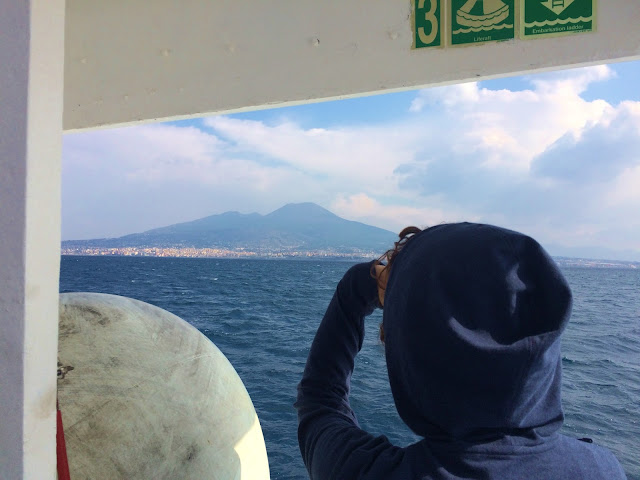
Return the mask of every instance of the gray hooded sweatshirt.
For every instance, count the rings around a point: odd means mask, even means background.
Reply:
[[[342,278],[314,339],[298,390],[299,446],[311,480],[402,479],[500,479],[615,480],[627,478],[616,458],[605,448],[558,433],[562,425],[560,336],[570,317],[572,294],[558,267],[537,242],[522,234],[491,226],[465,223],[435,226],[414,236],[398,255],[392,267],[384,299],[385,352],[391,389],[400,418],[423,440],[403,448],[391,444],[385,436],[375,437],[360,429],[349,403],[349,386],[355,358],[363,343],[365,317],[379,306],[376,280],[370,276],[371,263],[355,265]]]

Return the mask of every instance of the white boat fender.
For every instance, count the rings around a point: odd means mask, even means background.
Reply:
[[[59,359],[58,397],[63,419],[71,479],[214,479],[265,480],[269,478],[268,460],[261,427],[250,397],[232,365],[214,344],[193,326],[165,310],[130,298],[94,293],[60,294]]]

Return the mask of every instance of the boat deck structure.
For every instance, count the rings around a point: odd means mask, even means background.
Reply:
[[[60,258],[61,150],[63,134],[91,129],[179,119],[427,87],[640,58],[640,3],[636,0],[515,0],[470,2],[463,0],[271,0],[256,2],[221,0],[117,0],[1,0],[0,17],[0,446],[0,475],[4,479],[54,479],[56,474],[56,372]]]

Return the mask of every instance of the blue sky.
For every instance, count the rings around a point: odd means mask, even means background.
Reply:
[[[287,203],[313,201],[343,217],[396,231],[409,224],[426,225],[463,220],[492,223],[529,233],[555,254],[640,260],[640,61],[351,99],[191,120],[70,134],[63,139],[63,240],[118,236],[227,211],[267,213]]]

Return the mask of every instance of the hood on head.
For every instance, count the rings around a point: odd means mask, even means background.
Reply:
[[[433,440],[455,440],[480,441],[507,435],[547,436],[562,425],[560,335],[570,316],[572,301],[570,288],[555,263],[535,240],[522,234],[493,226],[463,223],[436,226],[415,235],[397,256],[392,266],[386,290],[383,314],[386,359],[392,392],[400,416],[415,433]]]

